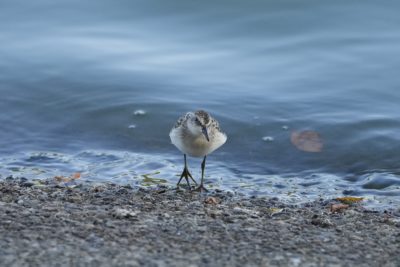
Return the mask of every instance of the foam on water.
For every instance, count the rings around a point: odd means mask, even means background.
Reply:
[[[340,176],[327,173],[298,174],[251,174],[243,172],[235,168],[230,168],[223,163],[210,160],[207,165],[205,183],[211,189],[219,189],[249,196],[270,197],[276,197],[287,203],[300,204],[314,200],[332,198],[349,195],[365,197],[364,205],[373,208],[382,209],[391,207],[400,204],[400,177],[394,174],[386,173],[371,173],[363,175],[344,178]],[[23,153],[9,157],[0,158],[2,165],[0,165],[0,179],[10,176],[32,179],[53,179],[57,176],[71,177],[74,173],[80,173],[81,177],[78,181],[101,182],[111,182],[121,184],[128,184],[138,187],[156,186],[162,184],[174,188],[182,170],[182,158],[178,156],[141,154],[117,151],[110,151],[88,150],[71,155],[51,152],[39,152]],[[198,180],[200,176],[200,160],[189,159],[189,167],[194,177]]]

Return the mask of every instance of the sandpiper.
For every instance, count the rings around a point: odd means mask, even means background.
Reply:
[[[207,155],[217,149],[225,143],[227,139],[226,134],[221,131],[218,121],[209,115],[206,111],[199,110],[195,112],[188,112],[177,121],[169,134],[171,141],[184,155],[184,169],[177,184],[178,188],[183,176],[186,180],[186,181],[190,190],[191,188],[188,178],[192,179],[195,184],[197,184],[190,173],[187,166],[186,155],[197,157],[204,157],[201,166],[201,181],[200,186],[195,190],[200,191],[207,191],[203,185],[205,165]]]

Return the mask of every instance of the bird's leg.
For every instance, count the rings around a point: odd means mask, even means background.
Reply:
[[[201,165],[201,171],[202,173],[201,178],[201,182],[199,187],[195,189],[197,190],[196,191],[202,192],[203,191],[207,192],[208,191],[204,186],[203,182],[204,178],[205,165],[206,161],[206,157],[205,155]]]
[[[186,180],[189,190],[191,190],[191,187],[189,182],[189,178],[191,178],[193,182],[197,185],[197,183],[193,178],[188,169],[187,165],[186,154],[184,154],[184,168],[179,180],[177,184],[177,186],[178,188],[183,177]]]

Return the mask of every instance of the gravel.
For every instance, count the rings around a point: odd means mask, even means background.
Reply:
[[[112,184],[93,185],[89,184],[68,185],[47,181],[30,181],[10,177],[0,182],[0,266],[194,266],[400,266],[400,224],[399,209],[388,212],[377,212],[365,209],[359,204],[335,213],[330,212],[330,206],[336,201],[327,199],[300,205],[286,205],[275,198],[250,198],[220,191],[204,194],[162,187],[147,189],[134,188]]]

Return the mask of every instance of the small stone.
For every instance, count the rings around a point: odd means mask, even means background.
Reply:
[[[332,204],[330,208],[330,211],[333,213],[337,212],[341,212],[349,208],[349,205],[345,204]]]
[[[24,182],[19,185],[22,187],[31,187],[36,184],[33,184],[35,183],[30,182]]]
[[[117,218],[126,218],[135,217],[138,213],[134,211],[121,208],[118,208],[114,210],[113,215]]]
[[[223,220],[224,222],[229,223],[235,223],[235,220],[233,218],[229,217],[225,217]]]
[[[243,209],[239,207],[235,207],[231,210],[236,214],[246,214],[248,213],[246,209]]]
[[[214,197],[207,197],[204,202],[206,203],[204,204],[210,204],[215,205],[220,203],[220,200],[218,198]]]
[[[148,195],[145,195],[145,197],[144,195],[142,199],[147,202],[153,202],[156,200],[154,198]]]
[[[312,220],[311,219],[311,224],[317,226],[319,226],[323,228],[327,228],[334,225],[333,224],[329,219],[321,218],[319,218],[314,216]]]
[[[267,213],[271,216],[273,216],[281,213],[285,210],[282,208],[271,207],[271,208],[266,209]]]
[[[217,213],[213,212],[211,212],[208,214],[211,218],[215,219],[217,217]]]

